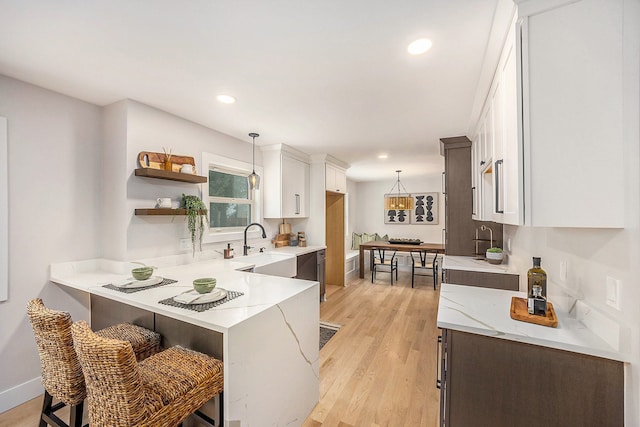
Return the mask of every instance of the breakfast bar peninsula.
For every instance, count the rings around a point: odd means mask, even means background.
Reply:
[[[224,362],[224,388],[221,412],[216,401],[211,403],[210,416],[217,417],[222,411],[223,421],[215,424],[230,427],[269,425],[273,426],[300,425],[319,400],[319,282],[270,276],[248,272],[252,266],[246,261],[207,260],[183,265],[159,266],[152,276],[163,280],[152,287],[134,288],[124,285],[130,275],[131,263],[98,259],[51,265],[50,280],[56,284],[80,290],[90,295],[92,329],[100,328],[108,324],[126,321],[158,331],[163,337],[162,347],[180,345],[215,356]],[[212,276],[217,279],[217,287],[227,291],[228,297],[210,304],[177,304],[174,297],[191,290],[193,279]]]

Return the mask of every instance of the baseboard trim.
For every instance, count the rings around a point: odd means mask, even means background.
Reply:
[[[44,389],[42,385],[41,377],[37,377],[33,379],[9,389],[0,392],[0,413],[7,411],[44,393]]]

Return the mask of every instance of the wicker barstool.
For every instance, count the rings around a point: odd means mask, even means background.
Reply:
[[[45,389],[45,393],[39,426],[44,427],[48,424],[55,426],[67,426],[78,427],[82,425],[83,402],[86,396],[85,383],[81,367],[74,349],[71,331],[72,320],[69,313],[48,309],[40,298],[29,301],[27,305],[27,312],[31,322],[39,354],[41,365],[42,382]],[[141,327],[129,324],[119,324],[97,331],[98,334],[107,338],[119,338],[131,342],[137,356],[141,360],[159,351],[160,347],[160,334]],[[68,425],[55,415],[56,411],[67,405],[70,407],[70,420]],[[53,406],[53,397],[61,401]]]
[[[215,358],[177,346],[168,349],[137,363],[131,346],[128,342],[100,337],[92,331],[85,321],[74,322],[72,329],[74,346],[86,380],[90,426],[95,427],[115,427],[138,426],[159,427],[163,426],[174,427],[223,390],[223,363]]]

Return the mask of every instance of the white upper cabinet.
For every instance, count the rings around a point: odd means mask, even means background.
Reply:
[[[264,179],[263,185],[264,197],[264,218],[301,218],[309,216],[309,174],[310,168],[307,156],[282,144],[274,146],[263,147]]]
[[[346,174],[345,170],[331,164],[327,163],[325,165],[325,187],[326,191],[334,192],[339,193],[346,193]]]
[[[623,0],[582,0],[520,18],[518,28],[520,53],[516,58],[521,85],[518,92],[522,118],[520,126],[524,165],[524,225],[550,227],[594,227],[615,228],[624,227],[623,63],[625,53],[623,35]]]
[[[490,89],[477,125],[473,161],[478,206],[474,206],[474,219],[491,220],[506,224],[548,227],[589,227],[616,228],[624,226],[623,109],[623,21],[622,0],[534,1],[522,2],[506,38]]]

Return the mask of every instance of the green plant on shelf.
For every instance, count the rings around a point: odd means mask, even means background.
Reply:
[[[202,238],[205,228],[205,221],[208,221],[207,207],[199,197],[192,195],[188,195],[182,194],[182,198],[180,204],[180,208],[186,209],[187,221],[187,225],[191,238],[193,251],[193,255],[195,255],[196,245],[198,242],[200,251],[202,250]]]
[[[492,253],[503,253],[503,249],[498,247],[492,247],[488,249],[487,248],[487,252]]]

